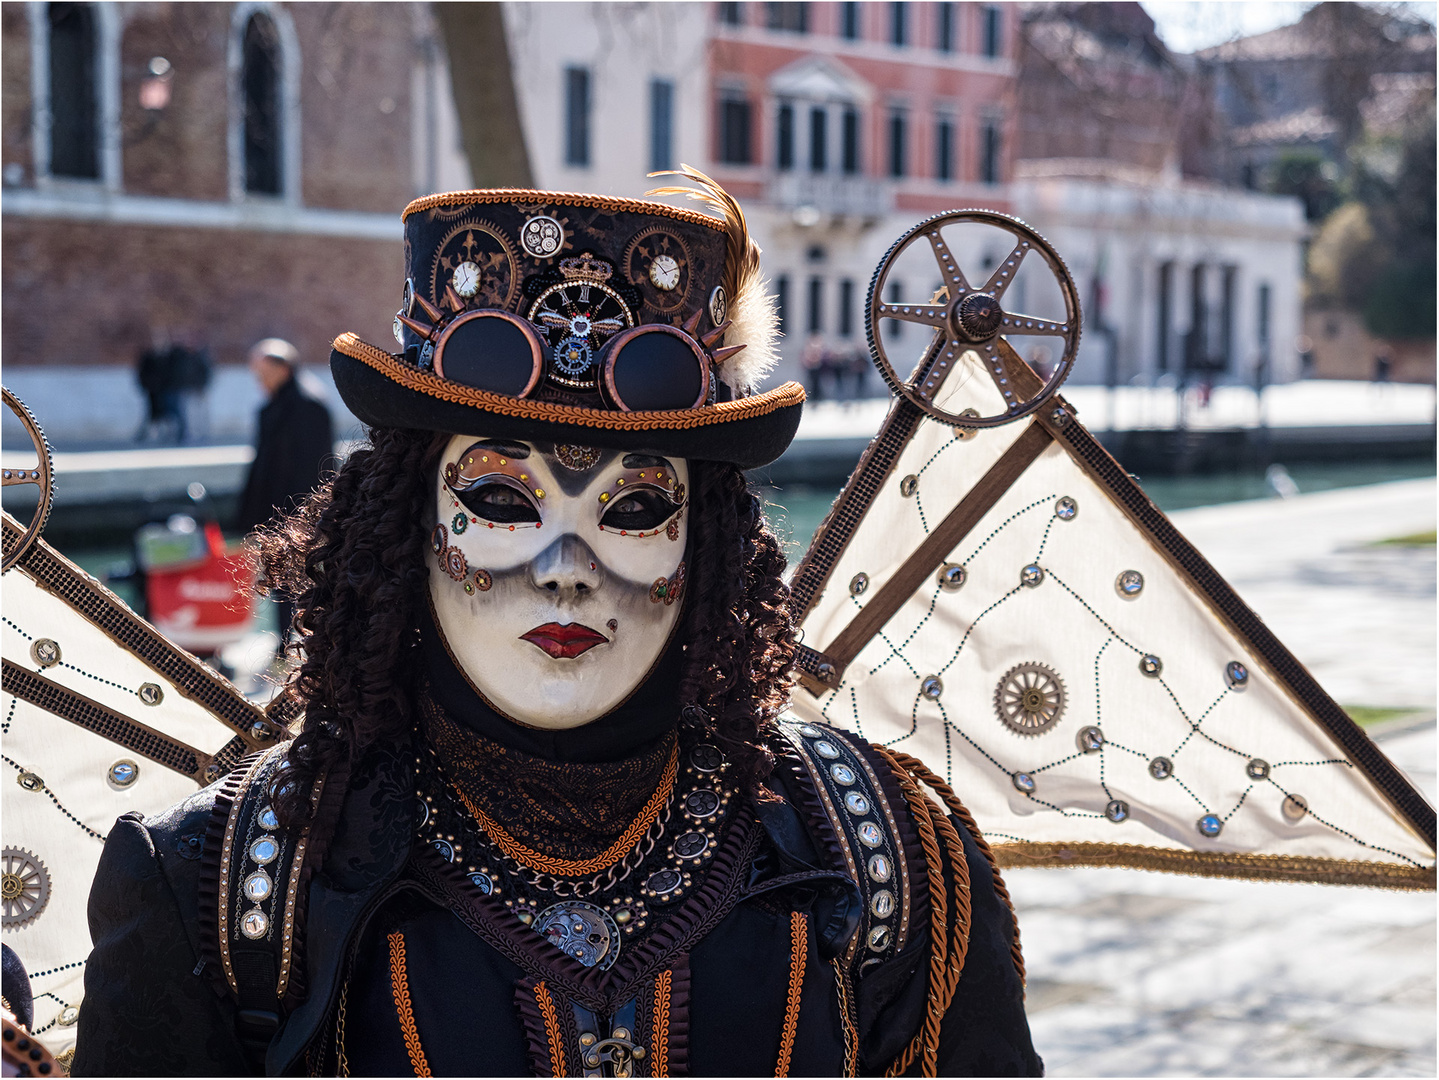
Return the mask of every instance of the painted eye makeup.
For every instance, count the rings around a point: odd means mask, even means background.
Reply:
[[[536,523],[540,522],[540,513],[527,492],[517,485],[512,485],[497,479],[492,479],[455,492],[456,497],[472,513],[483,520],[503,524]]]
[[[679,510],[680,506],[666,493],[654,488],[635,488],[612,500],[599,523],[605,528],[636,532],[656,529]]]

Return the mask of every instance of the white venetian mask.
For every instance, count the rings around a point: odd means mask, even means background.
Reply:
[[[493,706],[516,721],[546,729],[575,728],[611,712],[641,684],[665,648],[681,611],[687,531],[684,510],[689,473],[686,461],[573,446],[525,443],[466,435],[449,440],[434,480],[438,523],[430,540],[436,569],[430,576],[430,593],[440,629],[464,673]]]

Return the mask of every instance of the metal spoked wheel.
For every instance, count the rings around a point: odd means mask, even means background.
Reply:
[[[22,469],[3,468],[3,487],[34,484],[40,488],[38,503],[32,519],[19,538],[0,558],[0,573],[8,571],[29,549],[39,537],[47,521],[53,502],[53,463],[49,444],[38,424],[26,406],[7,388],[2,388],[4,404],[22,423],[36,451],[38,460],[35,467]]]
[[[996,688],[994,699],[997,714],[1006,727],[1017,734],[1029,736],[1042,734],[1057,724],[1063,713],[1067,701],[1063,681],[1054,670],[1043,664],[1030,662],[1017,665],[1006,672]]]
[[[1071,370],[1081,333],[1081,314],[1077,289],[1060,256],[1044,238],[1020,220],[993,211],[967,210],[942,213],[911,228],[892,246],[872,278],[866,304],[866,331],[872,358],[892,391],[935,419],[960,428],[995,427],[1033,414],[1057,391]],[[934,398],[966,350],[975,350],[1006,404],[1005,411],[991,416],[953,415],[934,405]],[[969,283],[941,232],[945,227],[963,224],[989,225],[1010,235],[1015,244],[984,283],[976,288]],[[1042,260],[1057,282],[1064,306],[1064,318],[1055,320],[1007,311],[1002,303],[1024,260],[1032,255]],[[935,301],[924,303],[886,302],[881,298],[897,261],[911,245],[927,242],[936,261],[943,286]],[[923,362],[909,381],[901,380],[887,354],[876,324],[883,318],[920,324],[938,332]],[[1062,343],[1061,357],[1043,383],[1018,358],[1005,339],[1014,336],[1057,337]]]

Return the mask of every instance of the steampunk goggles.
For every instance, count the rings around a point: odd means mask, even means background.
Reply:
[[[693,409],[711,402],[716,388],[713,367],[745,346],[735,346],[709,351],[731,325],[727,321],[699,339],[695,337],[701,313],[697,312],[682,328],[662,323],[639,324],[616,333],[591,354],[590,346],[571,337],[554,346],[535,324],[515,313],[497,309],[468,310],[448,318],[418,295],[414,300],[433,321],[430,326],[403,315],[400,320],[423,339],[420,362],[448,381],[476,389],[522,399],[533,396],[546,381],[565,389],[597,390],[609,408],[626,412]]]

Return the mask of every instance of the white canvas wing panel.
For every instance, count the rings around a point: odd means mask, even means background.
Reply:
[[[799,716],[835,723],[921,758],[960,793],[1008,864],[1126,865],[1207,874],[1433,888],[1435,815],[1426,802],[1088,434],[1060,398],[1035,419],[956,437],[955,430],[898,402],[796,573],[795,594],[804,611]],[[989,380],[952,379],[940,404],[948,412],[991,408]]]
[[[36,992],[36,1027],[48,1048],[61,1055],[74,1044],[75,1020],[82,1005],[84,962],[91,948],[85,907],[104,839],[117,817],[131,811],[156,814],[219,776],[250,750],[272,744],[281,718],[269,717],[200,660],[172,645],[105,588],[41,540],[31,547],[3,577],[3,754],[4,938],[26,964]],[[12,550],[23,530],[6,514],[4,524],[5,552]]]

